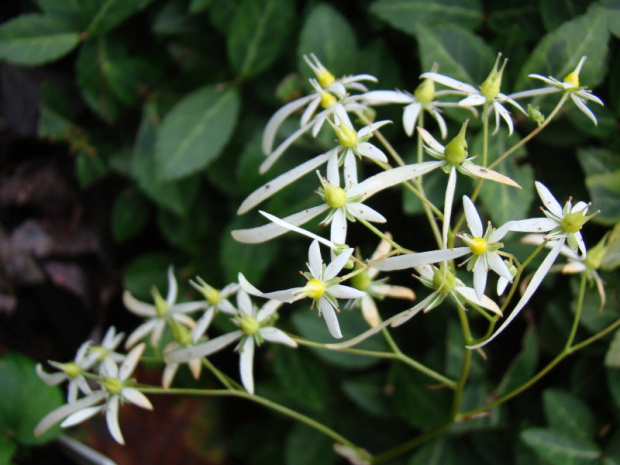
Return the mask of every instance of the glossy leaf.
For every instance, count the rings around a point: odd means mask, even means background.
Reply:
[[[205,168],[220,155],[234,130],[239,110],[239,95],[235,88],[231,88],[221,91],[216,86],[207,86],[191,93],[178,103],[173,108],[164,118],[158,133],[155,147],[156,173],[158,180],[169,181],[187,176]]]
[[[74,49],[80,41],[80,33],[65,23],[55,18],[38,14],[25,14],[6,22],[0,26],[0,59],[22,66],[38,66],[58,59],[66,55]]]
[[[152,302],[151,290],[154,285],[164,295],[166,295],[168,283],[167,276],[167,269],[173,263],[173,259],[171,255],[167,253],[150,253],[138,257],[126,265],[123,269],[123,288],[128,290],[138,298],[146,302]]]
[[[592,221],[606,225],[612,225],[620,221],[620,170],[586,177],[586,182],[593,204],[596,209],[600,209],[601,213],[594,217]]]
[[[497,53],[480,38],[467,29],[454,25],[445,25],[441,24],[434,26],[425,26],[419,25],[416,29],[416,36],[418,43],[422,69],[430,70],[435,62],[439,65],[439,73],[449,76],[454,79],[476,86],[486,78],[491,70]],[[438,89],[443,87],[437,85]]]
[[[521,433],[521,438],[529,447],[535,451],[536,455],[551,465],[564,465],[569,463],[573,465],[592,465],[596,462],[600,455],[600,451],[594,443],[561,433],[550,429],[533,427],[535,428],[529,428]]]
[[[72,110],[63,92],[51,81],[45,81],[42,86],[41,92],[40,115],[38,133],[40,137],[59,137],[66,136],[74,125],[73,119],[74,117]]]
[[[278,378],[287,395],[291,396],[297,403],[311,409],[316,410],[324,407],[329,389],[326,373],[322,366],[316,359],[303,349],[292,350],[287,347],[279,347],[274,351],[273,366]]]
[[[591,88],[595,88],[604,78],[608,49],[609,34],[607,30],[607,18],[603,9],[594,4],[588,13],[565,23],[557,29],[547,34],[537,45],[524,65],[520,73],[521,77],[514,86],[518,89],[541,87],[541,82],[533,80],[527,77],[531,73],[554,77],[562,79],[574,70],[579,61],[584,55],[588,57],[581,71],[579,78],[581,85],[587,85]]]
[[[131,16],[147,6],[153,0],[87,0],[82,3],[83,15],[88,21],[86,32],[92,37],[101,35],[113,29]]]
[[[247,79],[258,75],[268,68],[279,55],[288,37],[295,20],[295,12],[294,3],[287,0],[246,0],[237,6],[228,35],[228,55],[232,66],[238,77]]]
[[[595,418],[592,412],[589,408],[580,398],[569,393],[558,389],[548,389],[543,392],[543,406],[545,414],[549,427],[559,432],[565,433],[566,435],[588,441],[592,440],[596,435],[596,423]]]
[[[389,401],[389,397],[387,393],[387,385],[389,381],[383,373],[369,373],[347,378],[342,385],[344,392],[349,398],[353,402],[361,409],[371,415],[379,417],[390,417],[393,411]]]
[[[482,21],[482,6],[480,0],[377,0],[370,7],[370,11],[393,27],[411,35],[415,35],[415,29],[418,24],[428,25],[435,23],[453,23],[469,29],[475,29]]]
[[[605,173],[612,171],[620,170],[620,158],[616,153],[606,149],[598,147],[581,147],[577,149],[577,156],[582,169],[587,177]]]
[[[557,28],[564,22],[572,19],[576,16],[583,14],[591,3],[591,0],[548,0],[540,3],[540,15],[547,32]]]

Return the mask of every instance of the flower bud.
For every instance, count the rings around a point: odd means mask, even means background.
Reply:
[[[357,132],[352,128],[342,121],[341,121],[339,125],[337,126],[330,121],[330,123],[336,134],[340,145],[347,148],[352,148],[356,146],[358,142]]]
[[[123,386],[122,381],[116,378],[104,378],[101,382],[102,387],[111,395],[117,395],[121,393]]]
[[[584,260],[584,263],[588,269],[594,270],[598,270],[601,266],[603,260],[607,254],[607,240],[610,234],[606,234],[600,242],[593,247],[590,248],[586,257]]]
[[[207,302],[212,305],[218,304],[221,300],[220,291],[207,284],[206,282],[199,277],[197,279],[200,284],[190,281],[190,285],[202,294]]]
[[[154,306],[158,316],[162,316],[168,309],[168,304],[164,298],[161,295],[158,289],[154,285],[151,289],[151,294],[154,302]]]
[[[589,215],[584,215],[585,211],[587,207],[583,207],[585,208],[576,212],[568,213],[563,217],[561,222],[561,226],[563,230],[569,233],[575,233],[581,230],[582,226],[593,217],[598,213],[598,211],[593,213]]]
[[[452,291],[456,283],[456,276],[444,267],[441,267],[434,272],[433,279],[433,286],[436,291],[440,293],[448,293]]]
[[[505,58],[503,65],[499,69],[499,61],[501,57],[501,53],[499,53],[493,68],[485,81],[481,84],[480,89],[481,94],[489,101],[494,100],[500,92],[501,82],[504,69],[508,60]]]
[[[465,161],[468,155],[468,145],[465,136],[467,126],[469,120],[467,119],[464,123],[458,135],[447,144],[444,150],[444,154],[447,162],[451,165],[459,165]]]
[[[414,92],[414,96],[415,96],[418,102],[424,105],[430,103],[435,97],[435,88],[434,81],[428,79],[424,79],[419,85]]]
[[[249,335],[253,335],[257,333],[260,328],[260,325],[257,319],[249,315],[245,314],[239,321],[240,327],[244,334]]]
[[[351,278],[351,282],[352,286],[359,290],[366,291],[370,287],[372,280],[367,271],[368,270],[364,270]]]

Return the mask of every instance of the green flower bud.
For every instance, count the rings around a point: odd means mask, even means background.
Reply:
[[[249,315],[245,314],[239,321],[240,327],[244,334],[249,335],[253,335],[257,333],[260,328],[260,325],[257,319]]]
[[[424,79],[419,85],[414,92],[414,95],[419,102],[424,105],[429,103],[434,100],[435,96],[435,88],[434,81],[428,79]]]
[[[595,270],[599,269],[601,265],[603,260],[607,254],[607,240],[610,234],[606,234],[600,242],[595,246],[589,249],[586,258],[584,259],[584,263],[588,269]]]
[[[350,127],[345,123],[341,121],[339,125],[337,126],[332,122],[328,118],[328,121],[334,130],[338,139],[340,145],[344,147],[351,148],[355,147],[358,143],[357,133],[354,129]]]
[[[480,89],[481,94],[489,101],[494,100],[500,92],[501,83],[503,72],[507,63],[507,59],[505,59],[503,65],[499,69],[499,62],[501,57],[501,53],[499,53],[493,68],[485,81],[481,84]]]
[[[104,378],[101,382],[102,387],[111,395],[117,395],[121,393],[123,386],[122,381],[116,378]]]
[[[561,226],[563,230],[569,233],[575,233],[581,230],[582,226],[593,217],[598,213],[598,211],[593,213],[589,215],[584,215],[584,209],[576,212],[568,213],[564,216],[561,222]]]
[[[444,150],[444,155],[448,163],[455,166],[459,165],[465,161],[468,155],[468,145],[465,136],[467,126],[469,120],[467,119],[464,123],[458,135],[447,144]]]
[[[151,294],[154,302],[154,306],[158,316],[162,316],[168,309],[168,304],[164,298],[161,295],[157,288],[154,285],[151,289]]]
[[[448,293],[452,291],[456,283],[456,278],[454,274],[442,267],[434,272],[433,279],[433,286],[436,291],[440,293]]]
[[[352,286],[359,290],[366,291],[370,286],[372,280],[367,271],[365,270],[351,278],[351,282]]]
[[[530,104],[528,104],[527,107],[528,114],[531,119],[536,122],[539,126],[543,124],[545,120],[545,116],[540,111],[538,106],[534,107]]]

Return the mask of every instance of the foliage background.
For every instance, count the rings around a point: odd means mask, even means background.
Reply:
[[[529,72],[564,77],[583,54],[589,57],[580,77],[607,105],[592,108],[600,123],[595,127],[579,112],[571,109],[502,167],[524,186],[541,179],[560,198],[590,199],[602,212],[586,232],[586,243],[593,245],[620,220],[620,168],[618,124],[620,110],[619,0],[581,1],[377,0],[373,1],[207,0],[13,0],[3,3],[0,31],[1,126],[0,131],[0,252],[0,349],[21,351],[40,361],[70,359],[80,342],[112,324],[129,331],[137,324],[123,309],[118,296],[124,287],[146,300],[152,283],[165,290],[165,268],[173,262],[181,283],[198,274],[215,287],[235,280],[239,270],[261,288],[280,289],[303,267],[307,244],[292,235],[260,246],[239,245],[230,238],[230,230],[261,223],[258,213],[236,217],[237,206],[249,192],[289,167],[328,148],[334,135],[325,129],[316,140],[302,138],[267,176],[258,175],[261,133],[270,116],[283,103],[307,92],[310,73],[301,56],[313,52],[335,75],[369,73],[380,79],[374,88],[415,90],[419,74],[439,62],[440,72],[473,84],[483,82],[500,50],[509,60],[502,86],[503,93],[527,89]],[[620,462],[618,419],[620,371],[602,364],[610,341],[593,346],[562,364],[534,388],[483,418],[454,426],[448,433],[390,464],[453,463],[575,464]],[[444,391],[427,389],[428,380],[386,363],[323,352],[265,349],[257,375],[259,392],[318,418],[374,452],[389,448],[439,423],[450,406]],[[96,426],[78,434],[122,463],[146,463],[139,453],[146,438],[158,444],[167,421],[183,430],[172,439],[187,456],[182,463],[339,464],[328,439],[254,406],[191,399],[175,402],[163,399],[154,413],[120,420],[133,423],[137,435],[123,451],[102,439]],[[489,361],[477,360],[465,403],[473,409],[492,391],[498,396],[525,381],[562,348],[576,286],[564,277],[551,277],[520,321],[489,349]],[[458,373],[461,342],[454,314],[432,312],[397,335],[400,345],[425,362],[450,374]],[[382,194],[381,205],[392,232],[420,249],[431,243],[417,201],[395,191]],[[502,187],[486,186],[480,198],[494,224],[535,211],[533,189],[525,189],[515,201]],[[585,336],[618,319],[618,273],[604,272],[609,304],[600,315],[595,291],[589,294],[581,331]],[[311,178],[272,198],[264,208],[280,217],[310,204],[306,194],[317,187]],[[302,309],[283,316],[283,326],[314,341],[325,337],[323,322]],[[379,108],[379,118],[395,120],[385,133],[406,158],[414,156],[415,144],[400,131],[400,108]],[[501,133],[491,157],[533,129],[533,124],[515,114],[518,136]],[[18,461],[36,460],[27,443],[9,435],[9,451],[19,446]],[[342,314],[344,330],[354,333],[364,327],[352,312]],[[369,254],[376,245],[353,227],[351,235]],[[234,353],[213,358],[235,377]],[[465,115],[449,111],[452,135]],[[400,307],[387,301],[381,310],[388,316]],[[156,366],[142,374],[157,381]],[[166,458],[152,452],[149,464]],[[548,101],[539,101],[542,111],[549,110]],[[296,129],[290,121],[283,136]]]

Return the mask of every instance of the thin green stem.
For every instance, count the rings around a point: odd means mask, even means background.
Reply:
[[[586,273],[582,273],[581,276],[579,292],[577,301],[577,305],[572,327],[568,338],[564,350],[569,350],[573,342],[576,335],[577,330],[581,316],[583,305],[585,293],[586,282],[587,278]]]
[[[482,120],[483,124],[483,145],[482,162],[482,166],[486,168],[488,161],[488,140],[489,136],[488,131],[489,121],[489,102],[485,102],[483,106]]]
[[[401,246],[390,238],[384,233],[374,226],[373,224],[362,218],[357,218],[358,221],[366,227],[372,232],[380,238],[388,242],[392,246],[394,250],[404,253],[412,253]]]
[[[223,386],[230,390],[234,390],[240,386],[233,386],[233,381],[231,380],[211,363],[207,357],[202,357],[201,359],[202,365],[206,367],[220,382]]]
[[[373,457],[372,463],[375,464],[383,462],[399,456],[417,447],[438,435],[452,425],[452,421],[448,420],[420,435],[394,448]]]

